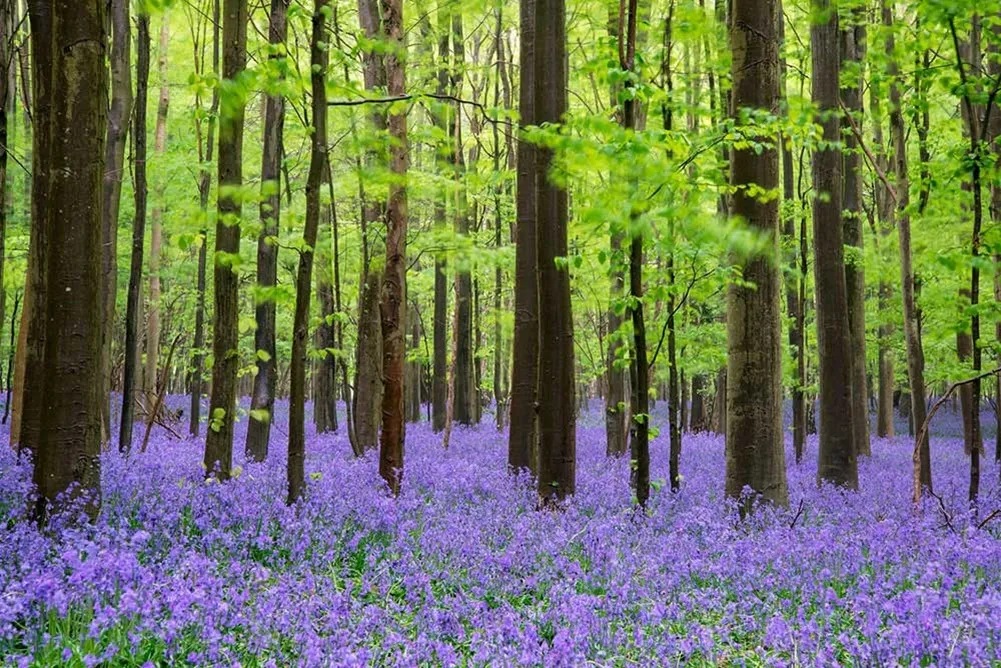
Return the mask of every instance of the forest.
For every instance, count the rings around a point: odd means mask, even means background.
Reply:
[[[995,665],[1001,662],[1001,0],[0,0],[0,451],[0,666],[602,666]]]

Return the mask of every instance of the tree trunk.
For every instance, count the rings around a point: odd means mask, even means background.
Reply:
[[[501,315],[502,303],[503,273],[499,264],[494,271],[493,302],[493,394],[496,426],[499,432],[504,426],[504,388],[503,377]],[[505,64],[505,57],[503,37],[503,5],[499,5],[496,11],[496,27],[495,31],[496,69],[494,83],[494,108],[501,108],[500,86]],[[494,245],[499,254],[502,245],[502,226],[503,216],[501,205],[504,188],[499,182],[494,189]],[[493,123],[493,144],[494,152],[493,167],[495,175],[499,175],[501,167],[500,162],[501,148],[499,130],[499,124]]]
[[[308,360],[309,322],[313,263],[318,233],[320,213],[320,191],[326,166],[327,139],[326,122],[327,111],[326,88],[327,55],[326,18],[328,0],[315,0],[312,22],[312,37],[310,42],[312,135],[309,169],[306,186],[306,211],[303,238],[304,246],[300,253],[296,284],[296,296],[293,329],[290,380],[289,436],[287,473],[288,483],[288,504],[293,504],[301,497],[305,484],[304,468],[305,452],[305,401],[306,397],[305,374]]]
[[[849,330],[853,442],[857,456],[871,456],[866,365],[865,286],[863,240],[862,179],[862,159],[859,143],[852,130],[848,116],[840,124],[844,140],[842,198],[842,233],[844,244],[848,249],[844,267]],[[865,11],[855,7],[847,18],[847,24],[840,33],[840,47],[841,65],[846,74],[841,80],[841,101],[857,127],[862,128],[864,115],[862,96],[862,74],[866,48]]]
[[[30,356],[26,376],[32,381],[25,397],[24,446],[35,453],[33,480],[39,491],[34,516],[43,523],[51,506],[68,490],[73,499],[81,499],[90,517],[95,518],[100,504],[102,289],[101,240],[107,93],[105,3],[80,4],[69,0],[29,1],[35,58],[35,168],[34,195],[47,198],[47,205],[35,211],[34,225],[44,225],[43,281],[33,300],[37,315],[44,313],[44,347],[40,356]],[[39,129],[47,129],[48,139],[41,139]],[[43,113],[49,117],[39,125]]]
[[[161,182],[156,186],[155,203],[151,215],[149,270],[149,303],[147,321],[145,370],[143,376],[144,407],[147,412],[147,421],[155,418],[150,411],[156,401],[157,370],[159,359],[161,283],[160,278],[160,264],[162,252],[162,218],[165,184]],[[164,155],[166,148],[168,112],[169,108],[169,89],[167,85],[167,51],[169,44],[169,23],[163,15],[159,40],[158,76],[160,80],[159,98],[154,138],[154,160],[158,161]]]
[[[267,458],[271,424],[274,408],[276,377],[276,305],[272,291],[277,281],[278,247],[276,243],[281,215],[281,156],[284,126],[285,104],[283,95],[266,95],[265,104],[264,137],[261,172],[262,196],[260,208],[261,229],[257,246],[257,285],[261,293],[256,299],[255,317],[256,325],[255,335],[256,367],[245,449],[248,460],[263,461]],[[285,59],[284,46],[287,36],[287,12],[290,0],[271,0],[269,20],[269,43],[272,48],[269,54],[280,72]]]
[[[318,434],[338,431],[337,401],[336,392],[336,359],[331,351],[337,347],[336,332],[334,322],[336,312],[335,301],[330,273],[330,257],[326,251],[319,254],[320,265],[317,271],[317,285],[316,292],[321,310],[321,319],[315,335],[319,355],[314,364],[313,423]],[[320,204],[320,220],[325,217],[325,206]]]
[[[884,276],[884,272],[880,272],[878,307],[881,321],[878,332],[878,380],[877,403],[877,436],[881,438],[892,438],[894,434],[894,358],[890,343],[893,332],[893,324],[887,319],[890,308],[889,303],[892,292],[891,286]],[[881,263],[890,261],[885,252],[885,245],[878,242],[884,239],[893,231],[894,223],[893,203],[887,188],[881,182],[876,185],[875,202],[878,224],[876,232],[877,252]],[[874,86],[871,90],[871,107],[873,119],[873,141],[878,153],[876,157],[878,166],[883,173],[889,173],[888,149],[884,144],[883,130],[879,96]]]
[[[101,410],[102,428],[105,438],[110,440],[111,432],[109,399],[112,386],[111,363],[117,292],[117,237],[121,195],[121,186],[125,169],[124,158],[129,122],[133,105],[130,56],[131,47],[130,0],[110,0],[110,23],[112,39],[110,59],[111,85],[111,101],[108,113],[108,127],[105,148],[104,198],[102,212],[102,266],[103,276],[102,323],[102,379],[101,390],[104,397]]]
[[[813,101],[818,110],[824,143],[815,150],[812,163],[815,198],[813,204],[814,264],[817,338],[819,363],[820,435],[819,441],[818,480],[853,489],[858,488],[858,479],[852,394],[851,340],[846,289],[843,230],[841,218],[842,188],[842,156],[836,147],[841,135],[838,113],[839,106],[838,13],[831,10],[830,0],[813,0],[813,11],[827,20],[811,25],[811,50],[814,55],[812,77]]]
[[[233,260],[239,255],[242,200],[231,191],[242,186],[242,149],[244,125],[245,101],[241,96],[230,91],[233,99],[224,100],[220,123],[218,154],[218,182],[221,195],[217,198],[216,249],[214,268],[214,308],[213,363],[209,419],[204,460],[206,475],[228,480],[232,466],[233,429],[236,409],[236,384],[239,365],[238,334],[239,284],[238,264]],[[248,12],[246,0],[223,0],[222,33],[222,80],[232,81],[243,75],[247,57],[246,49]]]
[[[888,70],[890,77],[889,106],[889,124],[894,147],[894,170],[896,178],[895,186],[899,243],[903,310],[910,399],[909,419],[920,428],[925,420],[927,412],[925,403],[924,360],[916,297],[916,283],[912,266],[906,133],[904,125],[902,101],[897,80],[899,69],[896,62],[891,59]],[[929,438],[927,432],[917,447],[918,455],[914,464],[920,490],[932,491]],[[882,7],[883,25],[891,29],[886,41],[886,53],[894,54],[893,19],[892,5],[884,1]]]
[[[200,429],[201,401],[203,378],[205,335],[204,331],[205,317],[205,300],[207,279],[208,215],[208,205],[211,186],[211,174],[207,166],[213,161],[215,120],[219,105],[218,87],[213,87],[212,100],[208,116],[207,136],[203,145],[200,121],[196,121],[199,155],[202,165],[199,175],[199,205],[203,222],[200,232],[200,241],[198,254],[195,321],[190,390],[189,434],[194,437],[198,436]],[[213,0],[212,74],[216,76],[219,70],[220,52],[220,0]],[[201,98],[196,96],[196,104],[200,110]]]
[[[435,432],[439,432],[445,428],[448,396],[448,288],[444,260],[440,256],[435,258],[433,356],[432,427]],[[449,49],[451,30],[451,17],[448,3],[440,2],[438,9],[438,33],[439,41],[437,83],[437,94],[443,96],[449,94]],[[451,139],[455,130],[450,130],[452,105],[442,103],[434,120],[438,130],[449,137],[439,156],[439,168],[443,173],[451,170],[454,163],[454,143]],[[443,188],[435,204],[435,226],[440,229],[444,228],[447,215],[446,205],[447,195]]]
[[[531,143],[519,138],[517,149],[517,228],[515,270],[515,302],[508,465],[511,470],[529,469],[533,474],[538,473],[538,423],[537,400],[539,377],[539,291],[536,199],[537,148]],[[537,123],[535,100],[536,0],[523,0],[520,4],[520,49],[519,116],[522,129]]]
[[[406,281],[407,186],[406,182],[408,165],[407,118],[405,110],[390,112],[388,127],[392,142],[390,150],[390,171],[394,178],[390,185],[387,209],[386,260],[380,305],[383,343],[383,369],[385,380],[382,408],[383,417],[380,438],[380,473],[394,496],[398,494],[403,472],[405,432],[404,405],[404,376],[407,290]],[[403,0],[381,0],[385,40],[394,48],[384,57],[389,96],[402,96],[406,93],[405,76],[405,44],[403,34]]]
[[[421,363],[417,357],[407,361],[405,389],[406,393],[406,421],[414,423],[420,422],[421,416]],[[409,347],[412,356],[419,354],[420,342],[420,320],[415,306],[411,303],[409,310],[408,319],[410,323],[410,338]]]
[[[731,185],[736,188],[732,201],[732,212],[757,231],[772,237],[769,253],[745,260],[742,277],[748,284],[729,284],[727,301],[728,362],[726,373],[726,493],[730,498],[740,499],[746,486],[768,501],[782,506],[788,503],[782,424],[781,324],[779,303],[781,288],[775,257],[779,257],[779,221],[777,200],[762,201],[748,192],[750,184],[769,192],[778,188],[779,158],[771,137],[761,137],[766,147],[759,154],[750,148],[731,150]],[[779,104],[779,44],[777,32],[779,5],[778,0],[734,0],[730,25],[730,42],[732,54],[732,115],[739,120],[740,109],[774,111]],[[750,500],[743,507],[750,510]]]
[[[134,219],[125,327],[124,365],[121,414],[119,433],[119,452],[127,453],[131,451],[135,410],[138,358],[138,323],[140,318],[142,275],[148,190],[147,181],[147,135],[146,128],[150,50],[149,15],[144,12],[139,14],[138,25],[137,80],[133,130],[135,163],[134,184],[135,215]]]
[[[573,332],[569,270],[556,265],[556,257],[567,257],[568,200],[566,191],[550,180],[549,173],[554,157],[552,148],[539,147],[537,151],[536,198],[539,304],[546,304],[549,312],[546,318],[539,318],[539,385],[547,390],[538,394],[539,447],[538,493],[545,503],[571,495],[575,492],[576,439]],[[546,30],[535,35],[535,123],[559,124],[567,110],[566,21],[564,0],[535,0],[535,26],[546,26]],[[642,239],[636,239],[633,253],[634,259],[642,260]]]
[[[383,373],[383,342],[380,315],[380,294],[382,278],[380,273],[372,271],[368,276],[363,287],[356,348],[356,376],[354,402],[355,431],[359,449],[364,452],[377,447],[382,415]]]
[[[707,379],[704,374],[696,374],[692,376],[691,387],[691,402],[689,430],[693,433],[700,433],[706,431],[708,427],[705,397]]]

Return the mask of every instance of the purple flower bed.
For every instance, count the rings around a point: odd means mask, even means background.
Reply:
[[[384,494],[374,457],[354,461],[344,436],[309,437],[307,500],[296,508],[285,507],[285,416],[278,415],[268,464],[243,464],[238,479],[223,485],[203,482],[201,441],[177,441],[156,430],[148,452],[124,460],[114,451],[103,457],[104,510],[96,525],[41,534],[24,519],[30,474],[8,449],[0,447],[0,663],[18,665],[505,665],[554,666],[599,665],[988,664],[1001,656],[1001,517],[976,526],[1001,504],[996,467],[986,464],[979,521],[964,511],[968,463],[957,440],[933,441],[935,484],[947,511],[935,499],[919,510],[911,506],[910,438],[873,442],[874,457],[861,465],[862,492],[851,494],[815,485],[815,439],[802,466],[789,464],[791,506],[739,523],[723,497],[723,440],[710,434],[685,436],[682,491],[673,496],[666,486],[666,430],[652,445],[654,492],[646,514],[632,510],[627,461],[605,459],[603,429],[594,415],[583,419],[578,432],[578,494],[562,513],[537,512],[528,482],[505,474],[506,438],[487,423],[474,430],[457,429],[448,452],[426,424],[409,426],[404,491],[396,501]],[[234,450],[243,451],[242,422]]]

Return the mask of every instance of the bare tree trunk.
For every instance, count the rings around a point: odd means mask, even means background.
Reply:
[[[692,433],[700,433],[706,431],[708,427],[705,395],[707,379],[704,374],[696,374],[692,376],[690,397],[691,403],[689,429]]]
[[[262,196],[260,211],[261,230],[257,246],[257,285],[266,295],[257,298],[255,312],[256,328],[255,332],[256,368],[245,449],[248,460],[263,461],[267,458],[271,423],[273,416],[277,373],[276,366],[276,307],[273,295],[266,293],[277,284],[278,247],[276,243],[281,215],[281,158],[284,126],[285,104],[283,95],[267,95],[265,103],[264,138],[261,170]],[[273,49],[268,56],[278,64],[285,60],[283,46],[287,38],[287,15],[289,0],[271,0],[269,20],[269,43]]]
[[[107,84],[105,2],[82,5],[71,0],[30,1],[29,8],[35,51],[36,134],[42,113],[49,117],[40,126],[48,131],[47,141],[35,136],[35,188],[44,187],[37,195],[49,201],[32,222],[45,227],[44,279],[34,298],[36,313],[44,313],[44,347],[40,356],[30,357],[26,377],[37,379],[26,388],[23,445],[35,453],[33,481],[39,490],[34,515],[43,523],[51,506],[67,491],[73,499],[81,499],[90,517],[95,517],[100,504],[101,386],[101,243],[105,137],[108,99]],[[40,171],[48,174],[39,180]]]
[[[379,272],[371,271],[365,281],[361,302],[356,350],[356,377],[354,403],[355,431],[359,449],[365,451],[373,449],[377,446],[382,414],[383,378],[383,344],[379,305],[382,277]]]
[[[501,319],[503,274],[499,265],[495,268],[493,298],[493,393],[495,413],[495,421],[498,431],[504,428],[504,385],[502,375],[502,342]],[[495,46],[496,54],[496,69],[494,83],[494,107],[499,109],[501,104],[500,89],[505,63],[505,57],[503,37],[503,4],[499,4],[496,10]],[[494,246],[499,252],[502,245],[502,224],[503,216],[501,208],[503,187],[499,183],[494,190]],[[493,123],[494,160],[493,165],[495,174],[500,174],[500,162],[501,148],[498,124]]]
[[[539,495],[546,503],[572,495],[575,491],[576,439],[573,332],[569,270],[556,266],[556,258],[567,256],[568,193],[550,179],[549,171],[554,158],[552,149],[540,147],[537,151],[536,198],[539,303],[546,304],[550,312],[546,318],[539,318],[539,382],[547,391],[538,393],[539,447]],[[566,19],[564,0],[536,0],[535,26],[547,26],[545,31],[536,33],[535,81],[535,122],[559,124],[567,110]],[[642,261],[642,239],[633,242],[639,252],[637,259]]]
[[[189,384],[190,389],[189,432],[192,437],[197,437],[200,431],[201,399],[203,388],[204,351],[205,339],[205,301],[207,278],[207,260],[208,232],[207,223],[203,223],[200,233],[200,241],[198,253],[194,339],[193,343],[192,368]],[[218,87],[214,87],[207,123],[207,136],[203,145],[200,119],[196,124],[200,162],[205,166],[213,161],[215,122],[215,118],[219,103]],[[220,0],[213,0],[213,12],[212,71],[215,76],[219,72],[220,50]],[[211,184],[211,171],[203,165],[199,174],[199,205],[204,221],[208,221],[208,207]],[[204,54],[196,51],[194,62],[199,63],[200,72],[204,70]],[[201,109],[201,99],[196,94],[196,105]]]
[[[405,432],[404,405],[404,377],[407,289],[406,280],[407,187],[406,182],[408,167],[407,121],[405,109],[390,112],[388,127],[392,142],[390,150],[390,171],[395,179],[390,185],[387,212],[386,259],[380,307],[383,339],[383,368],[385,380],[382,409],[383,421],[380,437],[380,473],[394,496],[398,494],[403,472]],[[402,96],[406,93],[405,76],[405,44],[403,34],[403,0],[381,0],[385,40],[395,48],[384,57],[389,96]]]
[[[730,498],[740,499],[746,486],[769,502],[785,506],[788,502],[782,424],[781,324],[779,303],[781,288],[775,257],[779,257],[779,221],[777,200],[762,201],[748,192],[750,184],[769,192],[778,188],[779,157],[771,138],[760,139],[767,147],[759,154],[749,148],[731,150],[731,184],[735,189],[731,210],[755,230],[772,237],[768,254],[745,260],[742,278],[750,284],[730,284],[727,301],[728,359],[726,375],[726,493]],[[777,34],[779,5],[778,0],[734,0],[730,25],[730,43],[732,54],[732,115],[739,120],[741,109],[771,111],[777,110],[779,95],[779,43]]]
[[[288,487],[288,504],[293,504],[301,497],[305,484],[304,468],[305,450],[305,375],[308,358],[308,341],[313,262],[318,233],[320,213],[320,192],[327,161],[327,140],[326,121],[327,111],[326,88],[327,55],[326,18],[328,0],[315,0],[312,19],[311,58],[312,128],[310,162],[306,188],[306,212],[303,239],[304,245],[300,253],[296,284],[296,295],[291,358],[288,463],[287,467]]]
[[[447,370],[448,362],[448,288],[444,261],[440,256],[435,258],[433,355],[432,427],[435,432],[443,431],[446,421],[448,386]],[[449,70],[451,23],[449,4],[443,0],[438,5],[438,36],[439,40],[437,82],[437,94],[443,96],[449,94]],[[445,149],[440,152],[439,169],[443,172],[453,169],[454,159],[454,144],[451,139],[455,131],[449,129],[454,122],[451,118],[453,106],[443,103],[434,118],[439,131],[449,136]],[[435,226],[444,229],[447,214],[446,207],[447,194],[443,190],[439,195],[435,207]]]
[[[111,434],[109,398],[112,386],[111,361],[117,290],[117,237],[126,142],[133,103],[130,66],[131,34],[129,0],[112,0],[110,6],[110,22],[112,39],[110,60],[111,70],[111,102],[108,113],[108,126],[105,151],[104,199],[102,213],[102,269],[104,277],[102,307],[102,393],[105,398],[101,408],[102,428],[105,438],[110,439]]]
[[[228,480],[232,466],[233,429],[236,407],[236,385],[239,362],[238,340],[239,278],[237,265],[231,260],[239,254],[242,202],[231,190],[242,186],[242,149],[244,125],[245,100],[238,98],[226,101],[220,119],[218,158],[218,181],[221,194],[217,199],[216,252],[214,268],[214,319],[212,384],[210,401],[209,428],[206,440],[204,462],[207,476],[217,476],[221,480]],[[222,33],[222,77],[224,81],[232,81],[243,75],[247,57],[246,49],[248,12],[246,0],[223,0]]]
[[[146,356],[143,380],[144,404],[150,420],[154,417],[150,412],[156,400],[157,369],[159,358],[161,283],[160,278],[160,264],[162,252],[162,207],[166,184],[160,183],[156,186],[155,201],[151,214],[151,240],[149,262],[149,301],[146,336]],[[159,40],[158,76],[160,80],[159,99],[154,138],[154,160],[161,158],[166,151],[167,126],[169,103],[169,88],[167,84],[167,51],[169,44],[169,25],[166,16],[162,16]]]
[[[861,129],[864,116],[862,96],[862,71],[866,47],[865,10],[859,7],[852,10],[840,34],[840,60],[846,75],[841,81],[841,99],[851,120],[846,115],[841,124],[844,139],[842,207],[843,240],[849,254],[845,259],[844,269],[849,330],[853,442],[856,456],[871,456],[866,366],[865,285],[864,268],[861,173],[862,161],[859,143],[851,128],[851,122]]]
[[[134,186],[135,211],[126,312],[122,404],[119,434],[119,452],[127,453],[131,450],[133,433],[138,365],[138,330],[140,317],[142,276],[148,190],[146,161],[147,151],[146,127],[150,50],[149,15],[143,11],[138,18],[138,43],[136,99],[133,130],[135,163]]]
[[[888,70],[891,78],[889,96],[889,124],[894,147],[894,168],[896,179],[895,186],[900,257],[903,310],[911,410],[909,414],[913,424],[920,426],[924,423],[927,412],[925,401],[924,359],[916,298],[915,294],[916,288],[912,263],[906,135],[903,118],[903,110],[898,81],[899,71],[897,63],[891,59]],[[922,490],[932,491],[932,482],[929,440],[926,433],[917,447],[917,457],[914,463],[919,495]],[[891,29],[886,41],[886,52],[892,55],[895,51],[893,32],[893,7],[884,0],[882,6],[883,25]]]
[[[845,276],[843,229],[841,220],[842,182],[842,156],[836,146],[842,134],[837,114],[839,108],[838,13],[831,10],[830,0],[813,0],[814,13],[827,19],[811,25],[811,50],[814,55],[812,76],[813,100],[818,109],[824,144],[814,152],[812,164],[815,197],[813,204],[814,260],[817,341],[819,357],[820,449],[818,464],[818,480],[853,489],[858,488],[858,481],[852,391],[851,344]]]
[[[890,347],[890,338],[894,332],[891,322],[885,321],[879,325],[878,338],[877,436],[881,438],[892,438],[894,434],[894,365],[893,352]],[[886,238],[894,229],[894,213],[892,200],[888,189],[881,182],[875,185],[875,203],[878,225],[876,230],[877,250],[881,262],[890,261],[886,255],[885,246],[878,242]],[[871,90],[871,99],[870,106],[873,118],[873,142],[878,152],[876,157],[879,168],[885,173],[889,172],[888,148],[884,145],[883,122],[878,95],[874,86]],[[891,288],[888,281],[881,275],[880,279],[878,303],[881,320],[887,317]]]
[[[530,469],[533,474],[538,472],[538,418],[537,405],[539,374],[539,300],[536,191],[537,148],[529,142],[520,138],[517,147],[517,226],[515,282],[515,314],[511,393],[511,406],[508,463],[511,470]],[[535,99],[536,0],[523,0],[520,4],[520,51],[519,112],[521,127],[529,127],[537,122]]]

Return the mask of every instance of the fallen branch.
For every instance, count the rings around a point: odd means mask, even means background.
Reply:
[[[805,500],[801,499],[796,513],[793,518],[789,525],[790,529],[794,529],[798,521],[803,514],[804,508],[804,501]]]
[[[978,524],[977,527],[978,530],[982,529],[988,523],[1001,514],[1001,509],[996,509]]]
[[[922,494],[921,477],[920,450],[921,444],[928,435],[928,431],[931,420],[940,407],[946,402],[957,388],[973,383],[993,375],[1001,374],[1001,366],[966,379],[952,383],[947,389],[944,395],[939,398],[932,406],[916,435],[913,454],[914,472],[914,503],[919,502]]]

